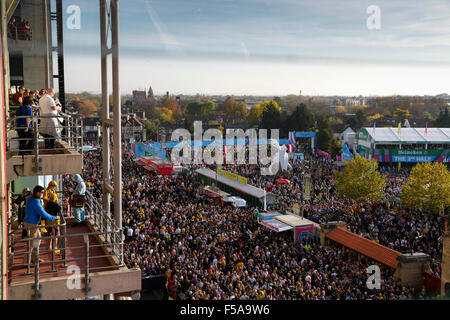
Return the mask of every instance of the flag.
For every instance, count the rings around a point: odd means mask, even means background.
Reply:
[[[399,122],[398,129],[398,133],[400,136],[401,132],[401,122]]]
[[[289,152],[293,152],[293,148],[292,144],[289,144]]]
[[[376,127],[376,123],[374,120],[373,130],[372,135],[375,141],[375,133]]]
[[[295,152],[295,131],[293,132],[289,132],[289,140],[290,146],[292,146],[292,151],[291,152],[291,148],[289,149],[291,153],[292,152]]]
[[[427,123],[426,121],[425,134],[427,134],[428,121]]]

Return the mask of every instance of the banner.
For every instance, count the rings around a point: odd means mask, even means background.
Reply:
[[[294,163],[299,163],[304,161],[304,154],[302,153],[295,153],[294,156]]]
[[[224,170],[219,168],[218,170],[217,168],[217,174],[241,183],[243,184],[247,184],[248,183],[248,179],[238,175]]]
[[[373,158],[379,162],[438,162],[449,163],[449,150],[437,149],[428,150],[426,149],[419,149],[415,150],[411,149],[377,149]]]
[[[137,158],[145,156],[150,157],[156,157],[160,158],[164,160],[166,159],[166,151],[154,147],[149,144],[140,143],[136,143],[132,145],[132,150],[133,156]]]
[[[310,200],[311,196],[311,178],[309,175],[305,175],[303,179],[304,197],[305,200]]]
[[[316,154],[325,156],[330,157],[332,156],[328,153],[319,149],[316,149]]]
[[[296,145],[295,132],[289,132],[289,140],[290,148],[290,152],[294,152],[295,150]]]
[[[308,242],[308,243],[313,241],[314,237],[314,227],[311,223],[311,225],[303,226],[299,226],[295,228],[295,230],[296,242],[299,243]]]

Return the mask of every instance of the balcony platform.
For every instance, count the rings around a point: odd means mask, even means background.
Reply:
[[[34,176],[49,175],[72,174],[79,174],[82,172],[83,160],[82,154],[70,146],[64,141],[60,141],[56,143],[56,148],[61,150],[57,150],[39,151],[39,157],[41,170],[37,173],[36,168],[36,159],[35,155],[19,155],[18,152],[7,152],[7,184],[20,176]],[[44,147],[44,143],[40,142],[39,147],[43,149]]]
[[[57,271],[53,274],[49,273],[52,268],[51,262],[44,261],[52,261],[52,256],[48,249],[50,239],[41,240],[40,249],[40,259],[44,260],[39,266],[40,299],[47,300],[60,300],[82,298],[90,296],[102,296],[108,294],[117,294],[132,293],[141,290],[141,270],[131,270],[125,267],[120,267],[117,257],[101,257],[110,254],[111,249],[105,246],[93,247],[89,249],[89,268],[94,270],[89,273],[90,283],[90,291],[86,294],[85,289],[86,248],[83,234],[89,234],[89,242],[91,246],[103,244],[103,236],[91,235],[97,230],[89,219],[87,224],[74,227],[68,224],[66,228],[66,235],[80,234],[80,236],[66,237],[66,259],[81,259],[76,261],[68,261],[65,268],[62,261],[55,263]],[[9,300],[35,299],[35,268],[31,266],[31,274],[26,276],[27,268],[22,265],[24,255],[16,255],[20,252],[27,252],[26,241],[14,245],[14,254],[10,267]],[[78,266],[81,270],[80,279],[81,288],[77,289],[68,289],[67,282],[72,283],[73,273],[67,272],[69,267],[74,265]],[[17,230],[14,234],[14,240],[21,240],[21,232]],[[55,260],[62,260],[62,255],[55,255]],[[10,279],[17,276],[21,278]]]

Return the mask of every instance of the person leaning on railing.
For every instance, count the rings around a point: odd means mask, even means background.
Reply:
[[[29,154],[33,154],[32,150],[34,149],[34,134],[32,126],[32,122],[33,110],[31,106],[33,103],[31,98],[28,96],[24,98],[24,102],[22,106],[16,111],[16,117],[22,117],[15,119],[15,127],[19,137],[21,139],[19,142],[19,155]]]
[[[44,95],[39,99],[39,105],[40,115],[44,116],[41,120],[39,131],[44,136],[45,140],[45,149],[56,149],[56,138],[60,136],[60,132],[61,128],[57,119],[58,114],[62,112],[60,107],[59,109],[54,100],[55,92],[53,88],[49,88]],[[54,117],[47,117],[52,116]]]
[[[44,187],[37,185],[33,190],[33,196],[28,199],[26,205],[26,216],[24,220],[24,225],[27,231],[29,238],[41,238],[40,228],[40,224],[41,218],[51,221],[59,220],[61,218],[58,216],[52,216],[45,211],[42,206],[41,199],[44,193]],[[32,256],[31,257],[32,263],[35,263],[36,248],[40,246],[40,239],[35,239],[33,245],[31,252]],[[24,264],[28,263],[27,262],[27,255],[24,256]],[[39,258],[39,262],[43,262],[43,260]]]
[[[71,198],[71,206],[74,210],[75,223],[71,226],[75,227],[81,224],[85,224],[85,211],[84,206],[86,191],[86,184],[82,178],[79,174],[75,174],[74,179],[77,184],[76,188],[74,190],[68,189],[73,192]]]

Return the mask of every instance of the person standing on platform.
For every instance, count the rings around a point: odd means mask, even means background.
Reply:
[[[77,197],[79,198],[80,196],[84,197],[86,193],[86,185],[84,181],[80,175],[76,174],[74,177],[75,181],[77,184],[76,188],[73,191],[73,197]],[[85,224],[85,210],[83,206],[82,207],[78,207],[74,208],[75,214],[74,213],[75,218],[75,222],[74,226],[76,226],[80,224]]]
[[[40,227],[39,229],[41,218],[51,221],[55,221],[61,218],[58,216],[51,216],[44,210],[42,206],[41,199],[44,193],[44,187],[37,185],[33,190],[33,196],[28,199],[26,205],[26,216],[24,220],[24,226],[27,230],[29,238],[41,238]],[[31,252],[31,261],[35,263],[36,248],[40,247],[40,239],[36,239],[33,244]],[[24,264],[28,263],[27,262],[27,255],[24,256]],[[39,262],[43,262],[43,260],[39,258]]]

